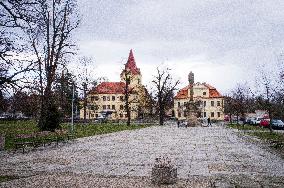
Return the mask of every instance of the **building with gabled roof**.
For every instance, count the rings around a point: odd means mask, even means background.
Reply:
[[[212,119],[219,120],[223,120],[224,118],[224,98],[216,88],[206,83],[194,83],[194,75],[191,71],[188,76],[189,80],[189,85],[179,90],[174,98],[174,110],[176,118],[181,119],[186,119],[187,117],[186,109],[186,105],[190,100],[190,90],[192,87],[193,95],[193,100],[195,101],[199,101],[200,106],[198,107],[200,108],[198,116],[200,118],[206,118],[210,117]]]
[[[129,56],[126,64],[120,75],[121,82],[103,82],[91,89],[87,95],[87,110],[86,115],[87,119],[94,119],[105,116],[107,113],[109,119],[116,120],[127,119],[125,108],[125,99],[124,101],[126,84],[125,80],[126,76],[130,76],[130,81],[129,88],[130,94],[129,98],[131,111],[131,119],[135,119],[142,116],[146,111],[144,107],[147,96],[147,92],[146,88],[142,84],[142,77],[140,69],[137,67],[134,56],[132,50],[130,50]],[[84,118],[84,111],[82,108],[80,111],[80,118]]]

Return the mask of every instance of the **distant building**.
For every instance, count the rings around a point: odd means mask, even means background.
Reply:
[[[193,96],[193,101],[199,101],[200,106],[198,107],[199,109],[198,117],[201,118],[206,118],[210,117],[211,119],[218,120],[223,120],[224,118],[224,97],[218,92],[216,88],[213,87],[206,83],[198,83],[200,82],[195,83],[194,80],[194,75],[191,71],[188,76],[189,85],[185,87],[178,91],[177,95],[174,98],[174,113],[176,118],[181,119],[186,119],[187,117],[186,109],[186,105],[190,100],[190,90],[192,86]]]
[[[147,98],[147,92],[146,88],[142,84],[142,77],[140,69],[136,65],[132,50],[130,50],[128,60],[123,71],[121,72],[120,76],[121,82],[103,82],[101,83],[90,91],[87,96],[87,108],[86,119],[93,119],[107,116],[109,119],[116,120],[127,119],[127,115],[125,109],[125,89],[126,85],[125,82],[126,74],[125,70],[127,71],[127,74],[130,78],[130,85],[129,85],[131,93],[129,98],[131,110],[131,119],[142,118],[146,111],[145,105]],[[84,109],[80,109],[80,118],[84,118]]]

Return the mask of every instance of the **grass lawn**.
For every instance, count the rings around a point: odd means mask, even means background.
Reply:
[[[0,183],[3,182],[4,182],[11,180],[16,179],[19,177],[13,176],[0,176]]]
[[[26,121],[20,120],[22,121],[0,121],[0,134],[4,134],[5,136],[5,149],[13,149],[14,147],[14,143],[13,138],[14,140],[15,135],[22,134],[31,134],[35,132],[38,132],[39,130],[36,125],[36,122],[31,120],[27,121]],[[119,124],[104,123],[106,124],[74,124],[75,129],[74,133],[76,138],[91,136],[101,134],[103,134],[115,132],[126,130],[138,129],[142,128],[149,127],[149,125],[135,125],[127,126],[126,124],[122,124],[118,125]],[[65,123],[61,125],[64,129],[70,130],[70,124]]]
[[[262,128],[257,126],[245,124],[246,125],[238,124],[228,124],[229,127],[232,128],[240,130],[255,130],[255,131],[259,130],[263,130]]]
[[[249,133],[249,134],[257,137],[263,140],[270,142],[272,147],[276,148],[274,149],[279,149],[284,150],[284,135],[283,133],[273,132],[271,134],[270,130],[269,132],[253,132]]]
[[[258,137],[258,138],[267,142],[270,143],[270,146],[276,149],[282,153],[283,155],[284,153],[284,133],[274,132],[270,132],[269,129],[257,126],[244,124],[246,125],[229,124],[228,126],[231,128],[237,129],[240,130],[250,130],[247,134]]]

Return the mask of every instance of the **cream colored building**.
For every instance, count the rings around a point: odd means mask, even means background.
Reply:
[[[179,120],[186,119],[187,117],[186,109],[186,105],[190,100],[190,90],[192,86],[193,94],[193,100],[199,102],[199,107],[198,105],[199,110],[198,117],[201,118],[206,118],[210,117],[210,119],[219,120],[224,120],[224,97],[218,92],[216,88],[213,87],[206,83],[194,83],[194,75],[191,71],[189,74],[189,85],[185,87],[178,91],[177,95],[174,98],[174,109],[175,117],[179,119]]]
[[[130,80],[129,90],[131,93],[129,97],[131,112],[131,119],[135,119],[142,116],[146,113],[145,111],[144,104],[147,97],[147,92],[146,88],[142,84],[142,76],[140,70],[136,65],[132,50],[130,50],[129,57],[124,69],[120,75],[121,81],[119,82],[103,82],[89,92],[87,96],[87,107],[86,118],[89,119],[96,119],[96,118],[108,116],[108,119],[116,120],[120,120],[127,119],[127,115],[125,109],[125,86],[126,88],[125,80],[126,76],[129,76]],[[84,109],[80,109],[80,118],[84,118]]]

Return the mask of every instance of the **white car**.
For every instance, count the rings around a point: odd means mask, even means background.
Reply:
[[[261,120],[264,118],[260,117],[256,117],[258,118],[253,118],[251,121],[252,124],[255,125],[259,125]]]

